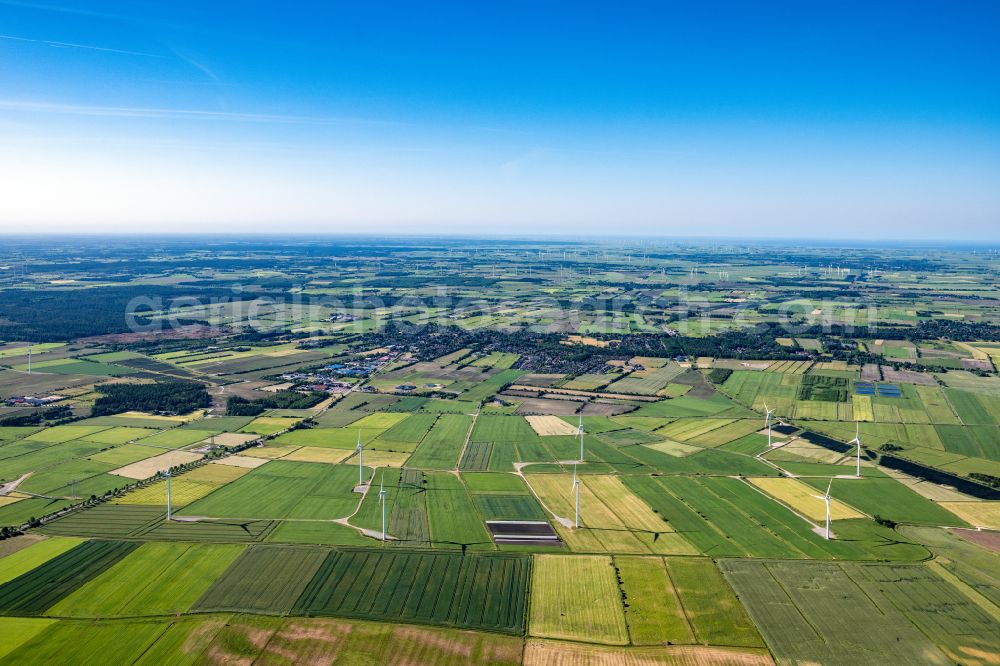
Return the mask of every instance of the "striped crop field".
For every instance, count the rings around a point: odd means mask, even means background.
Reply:
[[[326,558],[295,604],[294,613],[304,615],[326,615],[389,620],[489,630],[503,633],[520,634],[524,632],[531,559],[523,555],[469,555],[363,550],[332,551]]]
[[[472,423],[472,417],[459,414],[443,414],[433,425],[420,442],[409,461],[411,467],[423,469],[452,469],[457,466],[467,434]]]
[[[41,565],[51,559],[81,544],[81,539],[56,537],[36,542],[27,547],[0,558],[0,584],[5,583]]]
[[[782,478],[764,477],[762,478],[750,478],[749,482],[813,521],[824,521],[826,513],[825,502],[816,495],[821,495],[827,488],[817,489],[791,478]],[[831,520],[862,517],[863,515],[851,507],[836,499],[831,499]]]
[[[684,554],[696,554],[697,550],[680,535],[616,477],[582,475],[580,498],[581,528],[568,528],[558,524],[556,528],[564,542],[574,551],[585,552]],[[527,477],[530,484],[545,505],[563,519],[573,520],[575,515],[575,501],[571,475],[559,474],[534,474]]]
[[[549,555],[536,555],[535,560],[531,604],[531,619],[529,633],[533,636],[617,645],[628,645],[629,638],[621,596],[611,558],[605,556]]]
[[[40,566],[17,577],[0,586],[0,614],[15,615],[32,615],[41,614],[90,580],[111,567],[137,547],[139,543],[114,541],[88,541],[49,560]]]
[[[925,565],[912,565],[722,560],[720,566],[746,606],[780,663],[804,661],[828,664],[889,663],[953,664],[995,663],[996,636],[1000,634],[1000,624]]]
[[[240,545],[197,544],[150,542],[142,545],[102,574],[93,579],[49,609],[48,614],[63,617],[104,617],[178,614],[185,612],[233,561],[244,547]]]
[[[328,551],[309,547],[254,545],[245,550],[236,560],[192,606],[197,611],[234,611],[285,614],[289,612],[301,592],[312,578],[323,561]]]
[[[867,519],[838,520],[836,532],[839,538],[827,541],[813,531],[814,525],[740,479],[720,477],[664,477],[624,477],[624,484],[651,505],[670,525],[706,555],[728,557],[764,557],[806,559],[890,559],[908,561],[924,559],[929,554],[924,547],[899,538],[895,533]]]

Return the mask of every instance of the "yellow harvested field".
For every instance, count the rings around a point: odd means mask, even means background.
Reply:
[[[215,490],[247,474],[251,469],[224,465],[213,462],[171,479],[171,503],[176,508],[180,508],[206,496]],[[166,480],[161,480],[145,487],[129,493],[112,501],[117,504],[166,506]]]
[[[0,496],[0,507],[7,506],[16,502],[24,498],[23,496],[15,495],[8,495],[4,496]]]
[[[223,433],[207,438],[198,444],[205,445],[213,443],[216,445],[221,445],[229,447],[234,447],[259,438],[258,435],[247,433]]]
[[[871,396],[861,395],[851,395],[854,420],[859,421],[873,422],[875,420],[873,404]]]
[[[306,462],[327,463],[339,463],[351,455],[353,451],[349,449],[341,449],[321,447],[304,446],[283,457],[283,460]]]
[[[524,666],[766,666],[775,664],[765,650],[755,650],[698,646],[630,647],[613,647],[539,639],[529,639],[526,644],[523,660]]]
[[[952,512],[973,526],[994,529],[1000,529],[1000,501],[968,501],[964,502],[939,502],[940,506]]]
[[[748,478],[749,482],[808,518],[815,521],[824,521],[826,515],[825,502],[817,497],[822,495],[822,491],[814,488],[793,478],[768,478]],[[836,499],[831,500],[831,516],[833,520],[865,517],[861,513]],[[830,496],[835,496],[836,490],[835,484]]]
[[[116,475],[134,479],[145,479],[171,467],[192,462],[201,459],[203,455],[182,451],[172,451],[127,465],[109,472]]]
[[[578,552],[602,552],[632,554],[697,554],[697,550],[657,516],[643,502],[624,487],[616,477],[594,477],[582,474],[580,493],[581,528],[566,527],[557,521],[555,527],[561,538],[571,550]],[[559,517],[572,521],[575,515],[575,500],[571,474],[537,474],[527,475],[526,479],[545,505]]]
[[[595,338],[577,335],[570,335],[564,343],[573,344],[579,344],[589,346],[593,346],[602,348],[607,347],[610,343],[609,341],[599,340]]]
[[[263,458],[239,455],[225,457],[215,462],[218,464],[251,469],[262,466],[271,460]]]
[[[182,476],[171,479],[171,503],[174,508],[180,508],[206,496],[218,488],[216,484],[186,480]],[[166,480],[161,480],[112,500],[111,504],[159,506],[166,506]]]
[[[249,469],[240,467],[223,465],[217,462],[212,462],[185,473],[180,477],[175,477],[195,481],[223,485],[231,482],[241,477],[250,471]]]
[[[627,645],[629,640],[620,591],[610,557],[601,556],[539,555],[534,558],[529,633],[534,636],[598,642],[610,645]]]
[[[775,448],[775,451],[787,452],[813,461],[831,464],[835,464],[840,461],[845,457],[843,454],[833,451],[812,443],[806,440],[797,438],[791,440],[782,446]],[[775,440],[772,433],[772,441]],[[766,429],[763,434],[766,436]]]
[[[605,476],[589,475],[582,477],[584,485],[603,503],[611,508],[620,519],[623,525],[631,529],[644,530],[654,532],[673,532],[672,528],[644,502],[626,488],[617,476]]]
[[[412,453],[406,452],[383,451],[377,450],[365,450],[363,454],[363,462],[366,467],[402,467],[410,457]],[[350,457],[349,463],[357,464],[357,459],[356,454]]]
[[[557,416],[527,416],[526,419],[537,435],[542,436],[573,435],[577,434],[577,427],[570,424]]]
[[[195,419],[203,413],[199,411],[191,415],[181,416],[164,416],[135,411],[116,414],[116,418],[134,418],[146,420],[162,421],[165,425],[170,424],[178,424]]]

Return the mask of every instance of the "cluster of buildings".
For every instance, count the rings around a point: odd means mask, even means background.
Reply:
[[[57,395],[44,396],[46,397],[26,396],[12,396],[7,398],[4,404],[9,407],[38,407],[48,405],[59,401],[65,399],[65,396]]]

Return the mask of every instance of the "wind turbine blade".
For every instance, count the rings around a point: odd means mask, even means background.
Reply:
[[[833,478],[831,478],[826,493],[827,498],[829,498],[830,492],[830,491],[832,487]]]

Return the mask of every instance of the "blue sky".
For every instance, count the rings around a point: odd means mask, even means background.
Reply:
[[[1000,6],[994,2],[563,2],[447,3],[43,1],[0,1],[0,231],[245,231],[667,235],[971,239],[1000,240]]]

